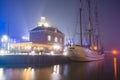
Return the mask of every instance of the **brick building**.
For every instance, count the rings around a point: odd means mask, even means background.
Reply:
[[[29,38],[30,38],[29,42],[19,43],[11,44],[10,46],[12,51],[13,50],[15,49],[13,48],[19,49],[20,53],[21,51],[24,52],[29,52],[33,51],[38,52],[45,51],[43,52],[58,51],[63,51],[64,41],[64,35],[61,31],[56,28],[48,26],[48,24],[46,22],[45,18],[43,17],[40,22],[38,26],[35,28],[29,31]]]

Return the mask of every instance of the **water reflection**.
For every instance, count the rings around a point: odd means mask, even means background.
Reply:
[[[53,72],[51,76],[51,80],[60,80],[61,76],[60,75],[60,65],[56,65],[54,66],[53,67]]]
[[[102,63],[102,61],[97,61],[93,62],[85,62],[81,63],[83,62],[79,63],[74,63],[70,64],[68,69],[69,73],[68,71],[68,76],[69,76],[67,80],[75,80],[79,79],[84,80],[98,80],[99,78],[99,72],[100,74],[101,66],[100,66]]]
[[[117,78],[117,58],[115,57],[113,58],[114,64],[114,74],[115,80],[119,80]]]
[[[59,74],[60,72],[60,65],[55,65],[53,68],[53,74]]]
[[[35,73],[34,68],[29,67],[22,70],[22,79],[27,80],[34,80],[35,78]]]
[[[89,78],[91,76],[90,74],[96,73],[97,69],[98,71],[99,65],[100,62],[98,61],[99,62],[94,62],[78,63],[74,62],[69,64],[60,65],[56,65],[47,67],[39,67],[31,68],[33,67],[21,68],[0,68],[0,80],[18,80],[16,79],[23,80],[75,80],[80,79],[84,80]],[[85,77],[86,76],[88,77]]]
[[[11,68],[7,67],[8,68],[1,67],[0,70],[0,80],[119,80],[119,76],[118,75],[120,74],[119,71],[120,71],[119,67],[116,67],[120,65],[118,62],[119,62],[119,58],[113,57],[109,57],[111,58],[105,58],[105,60],[103,61],[86,62],[72,62],[68,64],[54,65],[42,67],[41,66],[37,66],[21,67],[9,67]]]
[[[53,68],[53,72],[51,76],[51,80],[62,80],[62,77],[66,75],[67,75],[68,70],[68,66],[66,65],[54,65]]]
[[[2,67],[1,69],[0,67],[0,80],[5,80],[4,73],[2,72],[4,72]]]

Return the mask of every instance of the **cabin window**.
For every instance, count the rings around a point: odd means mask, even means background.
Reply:
[[[51,37],[52,36],[48,35],[48,41],[51,41]]]
[[[58,38],[56,36],[54,40],[56,41],[54,42],[58,42]]]

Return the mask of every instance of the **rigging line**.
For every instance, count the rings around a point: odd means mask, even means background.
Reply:
[[[93,22],[94,26],[94,37],[95,43],[94,46],[95,44],[98,48],[98,30],[97,26],[98,28],[97,21],[97,5],[96,0],[94,0],[95,5],[94,6],[94,24]]]
[[[84,34],[83,32],[84,36],[84,40],[87,41],[89,41],[88,36],[88,27],[87,23],[88,25],[87,19],[88,13],[86,11],[86,7],[85,5],[84,14],[85,19],[84,24]],[[87,3],[87,0],[85,0],[85,3]],[[87,11],[88,11],[88,10],[87,9]]]
[[[75,31],[73,35],[73,38],[75,38],[77,33],[77,29],[78,31],[77,26],[79,22],[78,23],[79,19],[79,16],[78,18],[79,14],[79,9],[76,17],[76,21],[74,25],[75,25]]]
[[[89,40],[89,44],[91,47],[92,43],[92,39],[91,41],[92,37],[92,34],[91,36],[92,32],[91,21],[91,4],[90,0],[86,0],[88,1],[88,22],[89,20],[88,29]]]
[[[95,6],[95,18],[97,29],[97,37],[99,38],[97,38],[99,41],[97,43],[99,48],[101,48],[101,41],[100,34],[100,30],[98,18],[98,0],[95,0],[96,5]],[[99,43],[100,44],[98,44],[98,43]]]
[[[95,12],[94,14],[95,8],[94,10],[95,5],[96,5],[94,0],[90,0],[92,1],[91,4],[92,2],[91,6],[92,12],[90,13],[94,15],[91,15],[91,22],[92,34],[91,32],[92,36],[92,45],[94,45],[95,47],[96,43],[96,38],[95,40],[96,35],[95,37],[96,31],[96,25],[94,24],[95,22]],[[92,6],[92,4],[93,4],[93,5]]]

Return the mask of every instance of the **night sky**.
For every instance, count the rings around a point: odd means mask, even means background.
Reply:
[[[56,27],[62,31],[65,34],[66,38],[69,37],[73,37],[73,36],[75,32],[75,26],[77,18],[79,5],[79,0],[0,0],[0,36],[7,33],[12,37],[15,37],[28,36],[29,32],[28,34],[29,30],[30,30],[36,27],[38,22],[39,22],[41,16],[45,16],[50,25]],[[116,49],[120,50],[120,10],[120,0],[98,0],[98,4],[99,20],[99,24],[101,35],[101,37],[102,43],[106,50],[109,50]]]

